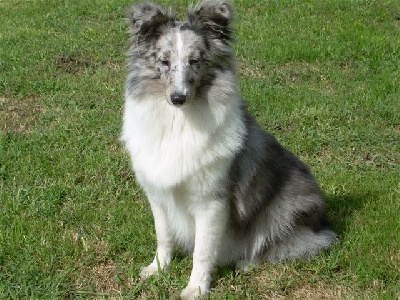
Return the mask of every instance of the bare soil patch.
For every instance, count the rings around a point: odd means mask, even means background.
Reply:
[[[55,64],[57,68],[58,69],[66,73],[71,74],[75,74],[79,72],[83,71],[87,69],[92,69],[96,67],[94,62],[90,60],[69,56],[59,56],[55,58]]]

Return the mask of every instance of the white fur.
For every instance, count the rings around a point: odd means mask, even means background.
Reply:
[[[177,62],[178,62],[176,71],[176,83],[175,81],[176,87],[176,91],[181,93],[182,94],[186,95],[188,92],[187,85],[183,82],[185,81],[184,70],[184,61],[183,57],[184,49],[184,45],[182,40],[182,36],[180,30],[177,30],[175,34],[176,36],[177,57],[178,55]]]
[[[178,244],[193,254],[193,268],[188,286],[182,293],[182,298],[191,299],[209,292],[211,279],[210,274],[217,260],[230,260],[229,249],[223,254],[229,257],[218,257],[220,248],[224,241],[224,236],[228,234],[226,225],[230,207],[227,199],[219,199],[217,195],[220,181],[225,179],[233,158],[242,145],[245,130],[242,119],[237,117],[241,112],[239,107],[240,101],[237,95],[228,101],[210,101],[209,105],[197,104],[196,99],[188,106],[177,108],[168,104],[164,97],[157,97],[141,99],[134,99],[127,93],[125,106],[122,138],[130,154],[137,179],[144,189],[148,197],[154,217],[157,237],[157,252],[153,262],[142,270],[141,276],[146,277],[157,273],[159,268],[163,269],[170,264],[174,244]]]
[[[144,99],[134,100],[128,94],[126,98],[122,138],[131,156],[132,164],[139,182],[144,185],[153,185],[158,188],[171,188],[180,184],[206,166],[211,167],[213,163],[219,163],[221,159],[227,157],[232,158],[235,151],[241,147],[244,132],[244,125],[241,119],[237,118],[239,107],[239,100],[232,99],[231,103],[218,103],[213,107],[194,103],[189,106],[178,108],[169,105],[164,97],[153,99]],[[223,168],[223,173],[228,170]]]

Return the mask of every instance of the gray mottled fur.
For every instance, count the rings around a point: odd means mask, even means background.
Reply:
[[[335,238],[335,234],[330,230],[325,213],[325,205],[319,188],[308,168],[295,156],[282,147],[272,136],[262,130],[243,107],[243,113],[247,126],[246,145],[237,156],[232,166],[230,179],[232,196],[233,215],[231,221],[239,230],[242,239],[248,241],[244,257],[245,261],[253,263],[267,260],[272,262],[308,256],[315,254],[320,250],[328,247]],[[260,249],[253,249],[259,234],[263,236],[263,244],[257,245]]]

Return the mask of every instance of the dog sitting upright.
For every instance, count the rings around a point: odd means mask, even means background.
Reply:
[[[308,169],[301,161],[285,149],[269,134],[261,130],[247,111],[241,98],[235,72],[235,59],[231,44],[233,39],[231,25],[233,14],[232,5],[226,0],[205,0],[189,10],[187,21],[177,21],[172,13],[155,4],[148,3],[133,5],[129,11],[130,36],[129,69],[126,84],[122,139],[130,155],[136,178],[146,193],[153,213],[157,239],[157,250],[153,262],[142,270],[141,277],[153,275],[170,264],[174,247],[180,247],[193,255],[193,268],[188,285],[181,293],[182,299],[192,299],[209,293],[211,278],[210,274],[215,264],[236,264],[238,269],[268,261],[272,262],[309,256],[329,247],[336,235],[328,228],[325,213],[325,205],[318,186]]]

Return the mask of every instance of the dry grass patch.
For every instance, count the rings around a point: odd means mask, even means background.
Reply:
[[[57,68],[58,69],[66,73],[73,74],[75,74],[81,71],[92,68],[95,68],[95,64],[93,61],[85,59],[78,58],[70,56],[59,56],[55,58],[55,64]]]
[[[105,297],[108,299],[123,299],[123,291],[130,286],[129,281],[123,274],[111,258],[105,256],[108,251],[108,246],[103,240],[93,245],[94,252],[95,254],[94,261],[90,266],[84,267],[81,271],[80,276],[76,283],[76,293],[92,299],[102,299]]]
[[[340,285],[332,285],[320,282],[313,285],[311,284],[307,284],[300,286],[295,287],[293,290],[288,293],[287,299],[300,299],[319,300],[354,299],[354,294],[353,290],[347,287]]]
[[[238,70],[239,77],[243,76],[244,77],[248,77],[260,79],[268,79],[268,72],[261,67],[254,65],[253,65],[248,62],[244,60],[238,62]]]
[[[327,94],[332,96],[336,93],[329,79],[329,76],[315,64],[313,64],[306,62],[293,62],[280,65],[276,65],[271,72],[274,84],[280,85],[284,86],[292,84],[299,84],[304,83],[315,89],[322,91]]]
[[[329,80],[328,75],[323,72],[317,65],[305,62],[292,62],[279,65],[271,66],[259,64],[258,65],[244,58],[239,60],[238,67],[238,71],[239,77],[246,77],[270,81],[274,85],[283,86],[301,84],[306,84],[313,88],[324,92],[329,95],[334,95],[335,91]]]
[[[6,132],[21,133],[30,133],[32,130],[32,128],[36,123],[40,116],[44,114],[46,109],[42,106],[37,103],[37,99],[33,97],[30,97],[22,99],[17,99],[0,97],[0,129]]]
[[[329,300],[350,299],[354,299],[355,290],[351,288],[338,284],[332,284],[318,279],[318,277],[310,272],[304,275],[304,272],[298,273],[295,269],[284,266],[267,266],[267,269],[262,271],[254,276],[254,285],[262,299],[268,300],[287,299]]]
[[[115,264],[112,260],[108,259],[103,262],[98,263],[90,268],[90,272],[93,276],[92,280],[94,281],[95,286],[95,290],[101,292],[120,292],[120,284],[113,279],[117,274],[117,268]]]
[[[260,79],[267,79],[271,78],[274,82],[274,84],[278,84],[285,85],[291,83],[297,83],[309,79],[316,79],[320,81],[325,81],[327,80],[326,76],[322,74],[321,70],[315,65],[305,62],[289,63],[268,67],[265,65],[256,65],[252,62],[245,58],[238,61],[238,70],[239,76],[242,76]]]

